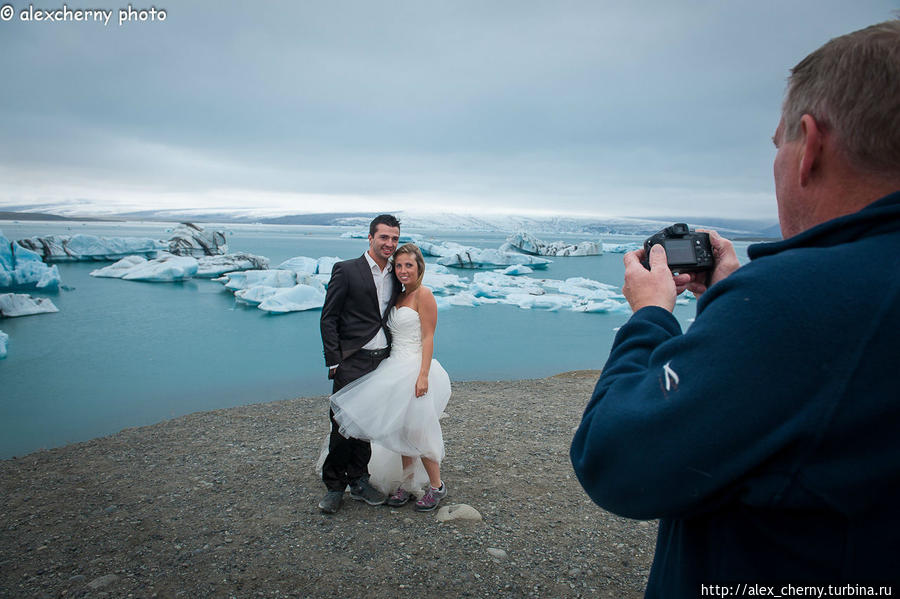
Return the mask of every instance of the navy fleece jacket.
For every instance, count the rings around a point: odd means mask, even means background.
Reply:
[[[616,514],[639,519],[662,518],[646,597],[699,597],[701,584],[729,582],[851,582],[896,581],[900,576],[900,282],[900,195],[898,191],[854,214],[829,221],[787,240],[749,247],[750,262],[708,290],[698,301],[696,320],[684,334],[674,316],[658,306],[639,309],[620,330],[574,439],[569,455],[581,484],[597,504]]]

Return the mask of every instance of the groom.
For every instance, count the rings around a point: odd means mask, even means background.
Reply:
[[[325,358],[334,392],[375,369],[390,352],[390,336],[385,324],[388,312],[399,292],[399,286],[394,284],[390,259],[399,242],[400,222],[393,215],[379,215],[371,222],[369,232],[369,249],[359,258],[335,263],[328,287],[320,321]],[[371,456],[371,447],[368,441],[341,436],[332,409],[329,451],[322,468],[322,478],[328,491],[319,504],[321,512],[332,514],[339,510],[346,486],[350,485],[351,498],[373,505],[383,504],[387,497],[369,484],[368,462]]]

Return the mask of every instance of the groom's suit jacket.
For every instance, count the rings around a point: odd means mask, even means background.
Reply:
[[[376,335],[379,329],[385,325],[390,308],[381,314],[374,281],[368,262],[363,254],[359,258],[336,263],[333,268],[322,311],[320,325],[326,366],[335,366],[358,350]],[[388,307],[393,306],[399,291],[399,284],[395,281],[392,287],[392,292]],[[390,334],[385,326],[385,330],[390,344]]]

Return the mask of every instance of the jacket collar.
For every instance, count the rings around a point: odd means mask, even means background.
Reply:
[[[751,260],[780,253],[792,249],[804,247],[829,247],[851,242],[863,237],[900,230],[900,190],[886,196],[870,204],[857,212],[827,221],[787,239],[776,242],[754,244],[748,247],[748,255]]]

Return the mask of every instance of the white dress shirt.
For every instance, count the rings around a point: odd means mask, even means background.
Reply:
[[[393,287],[392,264],[389,260],[384,270],[382,270],[371,256],[367,250],[364,255],[370,267],[374,283],[376,288],[380,314],[384,315],[388,307],[391,298]],[[374,350],[388,348],[388,341],[383,327],[381,327],[376,335],[367,343],[361,349]]]

